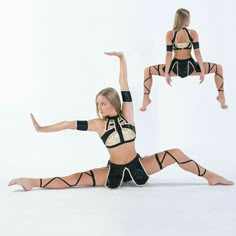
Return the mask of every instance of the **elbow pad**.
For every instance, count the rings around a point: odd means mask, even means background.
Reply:
[[[130,91],[121,91],[122,99],[123,102],[132,102],[132,97]]]
[[[86,131],[88,130],[88,121],[83,120],[85,121],[81,121],[77,120],[77,124],[76,128],[77,130]]]
[[[193,42],[192,45],[193,43],[193,48],[196,49],[197,49],[201,46],[199,46],[199,42]]]

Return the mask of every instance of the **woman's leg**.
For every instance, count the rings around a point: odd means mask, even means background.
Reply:
[[[218,93],[217,99],[220,103],[222,108],[225,109],[229,107],[225,104],[224,87],[223,69],[223,67],[221,65],[213,63],[208,62],[204,62],[205,75],[206,74],[215,73],[215,82]],[[194,76],[194,73],[193,74]]]
[[[51,189],[61,189],[73,187],[84,186],[104,186],[106,179],[108,171],[108,167],[102,167],[104,168],[99,168],[91,170],[85,172],[77,173],[67,176],[63,177],[45,178],[41,179],[29,178],[20,178],[11,180],[8,185],[10,186],[13,185],[17,185],[15,184],[21,185],[24,190],[28,191],[36,187]]]
[[[183,169],[194,174],[202,177],[206,179],[207,180],[209,185],[214,185],[218,184],[227,185],[231,185],[234,183],[231,181],[227,180],[221,176],[218,175],[212,172],[207,170],[198,164],[187,156],[179,149],[173,149],[158,153],[147,157],[142,158],[141,161],[144,166],[145,169],[149,175],[153,174],[170,165],[176,163]]]
[[[205,74],[215,73],[215,83],[218,93],[217,99],[220,103],[221,104],[221,108],[225,109],[229,107],[225,104],[224,87],[223,69],[223,68],[221,65],[213,63],[208,62],[204,62],[204,66]],[[190,75],[198,75],[201,73],[195,72]]]
[[[165,73],[163,69],[166,66],[163,64],[158,64],[160,65],[155,65],[145,68],[144,73],[144,92],[142,106],[140,109],[140,111],[145,111],[147,106],[151,103],[150,95],[151,91],[152,84],[153,80],[152,75],[163,76],[164,78],[165,74]]]
[[[225,103],[224,88],[223,68],[221,65],[213,63],[208,63],[204,63],[204,64],[206,68],[206,64],[207,64],[208,68],[207,73],[215,73],[215,82],[218,93],[217,100],[221,103],[221,107],[224,109],[226,109],[228,107]]]

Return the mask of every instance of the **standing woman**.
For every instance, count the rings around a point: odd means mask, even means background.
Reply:
[[[144,93],[142,106],[140,109],[141,111],[145,111],[147,106],[151,103],[150,95],[152,84],[152,75],[156,75],[165,77],[167,83],[171,86],[171,77],[176,76],[183,78],[188,76],[192,76],[199,75],[201,84],[204,80],[204,75],[206,74],[215,73],[215,82],[218,93],[217,99],[221,106],[221,108],[225,109],[228,107],[225,103],[224,88],[223,69],[221,65],[214,63],[207,62],[203,62],[200,51],[198,35],[196,31],[188,28],[190,21],[190,12],[185,9],[181,8],[176,11],[174,25],[172,30],[167,32],[166,37],[166,59],[165,64],[154,65],[149,67],[145,68],[144,75]],[[192,58],[191,51],[193,47],[194,52],[197,62]]]
[[[30,190],[36,187],[52,189],[60,189],[72,187],[89,186],[105,186],[111,189],[119,188],[123,182],[132,179],[136,185],[143,185],[149,180],[149,175],[153,174],[170,165],[176,163],[183,169],[206,179],[210,185],[222,184],[225,185],[232,185],[232,182],[202,167],[185,155],[182,151],[177,148],[154,154],[147,157],[141,158],[135,148],[135,140],[136,136],[133,112],[133,106],[131,94],[129,90],[125,57],[122,52],[110,52],[106,55],[118,57],[120,61],[120,72],[119,81],[123,103],[121,103],[120,98],[116,90],[112,88],[106,88],[100,91],[96,97],[96,105],[98,118],[90,120],[64,121],[54,124],[46,126],[40,126],[33,115],[31,113],[32,122],[37,132],[54,132],[68,129],[84,131],[92,131],[97,133],[102,140],[108,151],[110,156],[108,166],[104,167],[77,173],[64,177],[42,178],[20,178],[14,179],[9,182],[9,186],[17,184],[23,187],[24,190]]]

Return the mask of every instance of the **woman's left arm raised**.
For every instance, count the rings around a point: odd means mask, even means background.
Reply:
[[[119,58],[120,60],[120,66],[119,81],[122,98],[123,102],[122,107],[122,113],[129,121],[130,122],[134,123],[133,110],[133,106],[131,94],[129,88],[127,74],[127,66],[125,57],[123,53],[121,52],[105,52],[105,54],[111,56],[115,56]]]

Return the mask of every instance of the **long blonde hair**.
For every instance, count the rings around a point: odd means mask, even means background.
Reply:
[[[121,112],[121,101],[118,93],[114,88],[108,87],[109,88],[102,89],[96,96],[96,101],[95,99],[96,105],[96,111],[99,118],[104,118],[106,117],[101,117],[101,114],[99,113],[97,101],[98,96],[104,96],[112,105],[117,113],[118,114],[122,113]]]
[[[190,16],[190,12],[187,9],[181,8],[176,11],[174,23],[173,28],[174,31],[178,31],[182,29],[182,28],[185,24],[187,20]]]

